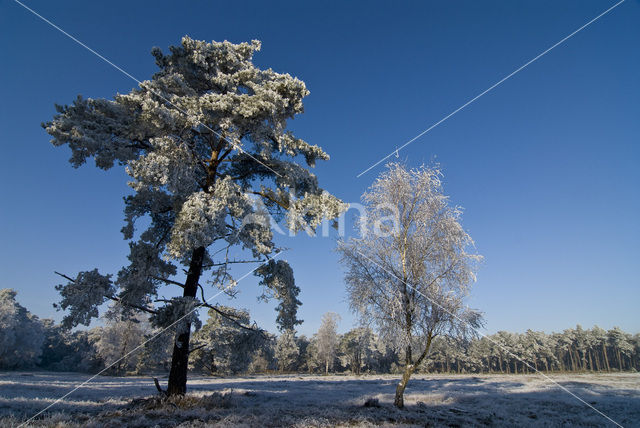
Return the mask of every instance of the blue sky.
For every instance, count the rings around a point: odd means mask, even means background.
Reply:
[[[640,1],[629,0],[399,153],[413,167],[436,159],[445,171],[445,192],[465,210],[463,222],[485,259],[469,304],[485,312],[488,331],[560,330],[580,324],[640,331],[637,303],[640,299],[639,261],[640,157],[640,49]],[[139,79],[149,78],[155,69],[150,47],[176,45],[184,34],[202,40],[263,41],[263,47],[254,62],[303,79],[312,93],[306,100],[306,113],[290,124],[296,134],[328,151],[333,158],[315,169],[324,187],[348,202],[356,202],[382,168],[378,167],[358,179],[355,175],[611,6],[614,1],[455,1],[419,2],[203,2],[70,2],[26,1],[28,5]],[[0,187],[0,287],[16,288],[19,301],[38,316],[62,318],[51,306],[57,299],[55,270],[71,274],[95,267],[114,274],[125,262],[128,248],[120,233],[126,176],[120,169],[103,172],[90,165],[74,170],[68,163],[69,149],[52,147],[40,124],[54,115],[54,103],[70,103],[77,94],[97,98],[130,91],[134,82],[12,1],[0,1],[0,46],[3,56],[0,114]],[[334,252],[335,238],[298,238],[281,240],[292,249],[283,256],[292,263],[301,292],[301,334],[313,334],[326,310],[342,314],[341,331],[350,327],[354,319],[348,310],[341,270]],[[239,284],[240,295],[233,304],[249,308],[260,325],[274,330],[274,304],[257,304],[258,282],[251,276]]]

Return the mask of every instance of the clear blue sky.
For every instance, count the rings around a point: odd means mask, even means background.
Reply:
[[[485,258],[470,304],[486,312],[487,331],[559,330],[580,324],[640,332],[639,227],[640,193],[640,1],[628,1],[402,151],[400,156],[413,166],[436,159],[444,169],[446,194],[465,208],[463,223]],[[611,1],[543,1],[317,2],[305,5],[299,2],[65,2],[25,1],[31,7],[141,80],[156,71],[149,49],[177,44],[183,35],[206,40],[263,41],[263,49],[254,59],[258,65],[289,73],[305,81],[311,93],[306,102],[306,113],[292,122],[292,129],[301,137],[326,149],[333,158],[316,169],[323,186],[348,202],[356,202],[381,168],[356,179],[358,173],[615,3]],[[51,306],[57,299],[55,270],[70,273],[99,266],[102,272],[116,272],[125,261],[128,248],[120,233],[126,177],[122,170],[100,171],[90,164],[75,171],[68,163],[69,149],[53,147],[39,123],[52,118],[55,103],[70,103],[78,93],[86,97],[108,97],[131,90],[134,82],[12,1],[0,1],[1,52],[0,155],[0,286],[18,289],[18,300],[39,317],[62,318]],[[343,315],[342,331],[351,325],[334,238],[300,238],[282,241],[293,249],[283,256],[293,264],[303,303],[300,314],[306,322],[298,331],[308,335],[317,329],[321,315],[330,309]],[[261,325],[274,330],[273,305],[257,304],[258,282],[251,276],[240,283],[241,295],[234,304],[248,308]]]

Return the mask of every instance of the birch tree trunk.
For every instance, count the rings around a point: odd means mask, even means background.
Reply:
[[[427,343],[425,349],[418,359],[415,364],[408,362],[405,366],[402,378],[396,389],[394,404],[397,408],[401,409],[404,408],[404,392],[411,376],[415,370],[420,364],[424,359],[428,353],[431,345],[432,337],[431,332],[427,338]],[[407,351],[410,353],[410,349]]]

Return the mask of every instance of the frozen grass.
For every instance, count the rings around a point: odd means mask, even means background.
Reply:
[[[189,384],[189,394],[184,398],[168,400],[158,399],[152,379],[143,377],[99,377],[54,406],[45,414],[31,422],[30,426],[144,427],[149,426],[169,427],[234,426],[413,426],[615,426],[603,417],[539,375],[416,375],[410,382],[405,395],[406,410],[397,410],[392,405],[397,376],[303,376],[292,375],[221,378],[191,377]],[[87,375],[38,372],[18,373],[0,372],[0,426],[17,426],[86,379]],[[640,426],[640,374],[622,373],[618,374],[557,374],[550,377],[625,427]],[[378,400],[379,406],[364,406],[368,399]]]

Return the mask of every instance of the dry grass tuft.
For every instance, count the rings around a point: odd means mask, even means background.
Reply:
[[[161,396],[157,396],[132,400],[127,407],[128,410],[141,411],[174,410],[190,410],[203,409],[207,410],[218,409],[227,409],[233,406],[231,392],[215,392],[211,394],[202,396],[193,395],[173,396],[167,397]]]

